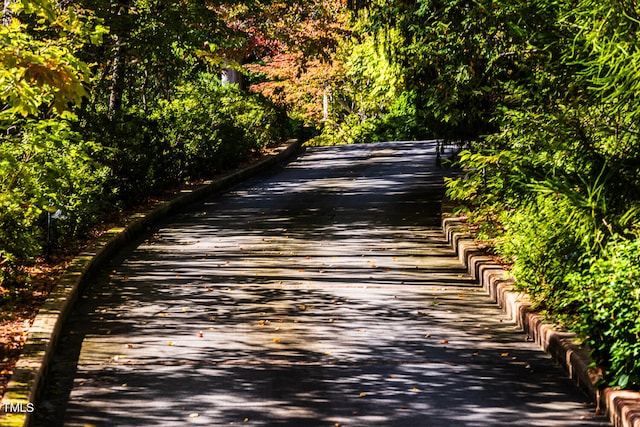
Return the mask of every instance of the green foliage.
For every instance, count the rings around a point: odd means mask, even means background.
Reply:
[[[637,362],[640,358],[640,305],[640,239],[631,240],[616,238],[611,241],[600,255],[592,260],[588,269],[576,271],[569,275],[568,282],[572,289],[573,302],[577,307],[581,320],[576,327],[592,350],[592,354],[597,362],[607,370],[606,377],[610,385],[623,388],[640,384],[640,366]]]
[[[342,73],[337,73],[330,82],[330,97],[331,101],[328,119],[324,121],[322,135],[316,139],[326,144],[388,141],[432,137],[432,134],[419,127],[416,121],[416,92],[405,89],[404,76],[401,65],[393,59],[394,52],[405,42],[398,31],[391,29],[383,34],[366,34],[358,39],[347,40],[337,55],[344,61]],[[384,37],[384,41],[377,38]]]
[[[56,220],[56,236],[49,236],[54,244],[53,238],[74,237],[85,231],[88,224],[94,223],[102,208],[103,185],[109,170],[91,159],[102,150],[99,144],[84,140],[80,134],[73,130],[72,123],[59,119],[37,120],[28,120],[21,123],[20,133],[3,138],[0,142],[0,255],[1,268],[0,283],[13,278],[18,271],[21,264],[33,257],[41,254],[44,247],[47,243],[43,215],[60,210],[62,216]]]
[[[107,171],[105,167],[95,163],[91,157],[101,150],[100,145],[87,140],[75,130],[75,116],[69,109],[80,105],[87,93],[85,86],[89,81],[91,72],[88,65],[77,58],[77,50],[89,44],[98,45],[106,31],[90,13],[71,6],[62,8],[47,0],[25,0],[8,4],[10,9],[5,9],[4,25],[0,26],[0,128],[2,132],[0,139],[0,291],[9,283],[15,281],[24,263],[41,254],[48,238],[52,244],[55,236],[45,236],[43,221],[47,213],[61,212],[57,225],[58,236],[63,234],[72,237],[85,230],[84,225],[94,220],[100,209],[102,187]]]
[[[521,204],[517,209],[502,215],[503,232],[497,248],[500,254],[507,259],[512,260],[512,273],[517,279],[517,286],[528,293],[533,299],[535,305],[553,315],[562,317],[571,316],[570,292],[565,282],[565,276],[580,266],[587,249],[581,243],[580,238],[584,232],[585,224],[574,218],[573,206],[560,196],[552,196],[541,194],[527,203]]]
[[[4,104],[0,111],[0,121],[10,121],[15,115],[24,117],[40,115],[42,109],[51,109],[58,114],[68,110],[69,105],[79,105],[87,94],[85,86],[89,81],[91,73],[88,65],[80,60],[76,54],[79,49],[88,44],[99,45],[107,30],[89,13],[71,6],[61,9],[48,0],[24,0],[10,3],[9,15],[5,17],[6,24],[0,26],[0,105]]]
[[[234,166],[251,154],[278,143],[283,140],[287,123],[286,116],[269,102],[258,95],[247,93],[234,86],[222,86],[218,78],[208,73],[202,73],[174,88],[174,97],[170,100],[161,100],[145,109],[132,109],[112,120],[104,106],[83,115],[85,132],[108,148],[99,159],[113,171],[106,186],[114,204],[121,207],[127,206],[167,187],[208,176]]]
[[[166,146],[175,158],[179,158],[180,179],[195,179],[234,165],[251,153],[260,151],[264,147],[276,144],[284,138],[283,129],[286,121],[281,112],[257,95],[245,93],[233,86],[222,86],[217,78],[209,74],[202,74],[197,81],[187,83],[178,89],[173,100],[159,102],[158,108],[149,117],[157,123],[159,133],[164,141],[160,145]]]

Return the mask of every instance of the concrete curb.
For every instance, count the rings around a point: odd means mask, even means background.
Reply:
[[[614,427],[640,427],[640,392],[600,387],[596,385],[602,376],[601,372],[597,367],[593,367],[588,352],[578,345],[575,334],[554,329],[553,325],[546,323],[541,316],[532,311],[530,301],[527,295],[514,290],[514,280],[508,277],[507,273],[477,246],[472,235],[466,231],[463,220],[455,217],[443,218],[442,227],[446,237],[469,272],[480,283],[490,296],[519,327],[546,352],[553,356],[558,363],[565,369],[570,377],[597,405],[597,411],[606,413]]]
[[[30,424],[30,414],[36,410],[34,404],[37,400],[43,381],[46,376],[59,335],[63,325],[88,278],[94,273],[122,247],[139,236],[156,223],[183,208],[216,192],[224,190],[248,178],[273,166],[294,154],[301,147],[298,141],[290,141],[285,145],[280,147],[273,153],[243,169],[217,179],[184,188],[171,199],[157,203],[146,211],[133,214],[120,226],[110,229],[97,240],[92,246],[75,258],[63,275],[34,320],[24,349],[5,392],[0,409],[0,423],[4,426],[25,426]]]

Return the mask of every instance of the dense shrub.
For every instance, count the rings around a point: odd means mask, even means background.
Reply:
[[[22,263],[41,254],[46,244],[59,242],[63,237],[72,238],[86,231],[89,226],[95,222],[103,208],[103,188],[109,169],[93,160],[102,150],[100,144],[86,140],[77,132],[72,129],[72,124],[68,120],[57,119],[53,120],[26,121],[15,127],[16,134],[5,137],[0,141],[0,264],[0,284],[12,280]],[[47,214],[55,214],[55,234],[46,235],[47,228],[45,223]]]
[[[568,276],[568,283],[572,289],[572,299],[581,318],[575,328],[583,337],[592,350],[592,354],[596,361],[607,370],[607,378],[611,385],[622,387],[640,384],[640,319],[640,239],[630,240],[617,238],[611,241],[599,257],[592,260],[590,267],[584,271],[578,270]]]
[[[209,74],[200,74],[198,78],[177,87],[171,101],[160,100],[147,110],[133,108],[114,116],[97,103],[84,109],[79,122],[70,114],[60,117],[14,121],[0,141],[0,288],[6,288],[20,279],[20,270],[47,248],[68,246],[73,239],[83,235],[108,214],[138,203],[146,197],[176,184],[205,177],[234,166],[251,154],[283,140],[287,126],[287,116],[258,95],[246,93],[234,86],[222,86],[217,78]]]
[[[517,286],[528,293],[539,308],[559,316],[570,314],[571,308],[567,303],[572,299],[570,291],[565,282],[565,277],[579,266],[585,250],[579,239],[580,223],[566,220],[572,217],[572,207],[560,197],[539,196],[507,214],[502,215],[503,232],[497,249],[502,256],[512,262],[512,274],[518,278]]]
[[[110,118],[105,111],[93,111],[84,115],[85,131],[108,147],[100,160],[113,170],[107,184],[113,203],[117,206],[127,206],[153,193],[170,186],[205,177],[233,166],[252,153],[282,141],[287,129],[287,118],[285,114],[259,95],[247,93],[234,86],[223,86],[217,77],[207,73],[203,73],[191,82],[185,82],[175,88],[175,92],[170,100],[161,99],[146,110],[132,108],[115,118]]]

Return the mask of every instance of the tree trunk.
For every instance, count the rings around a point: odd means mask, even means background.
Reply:
[[[124,64],[123,62],[124,48],[122,44],[121,37],[118,36],[116,40],[116,45],[114,51],[112,74],[112,80],[109,103],[109,112],[112,117],[121,108],[124,88]]]
[[[231,68],[223,68],[221,76],[221,81],[223,85],[237,84],[241,89],[243,81],[242,74],[238,70]]]
[[[3,14],[2,23],[4,26],[8,26],[11,22],[12,14],[10,10],[10,5],[12,4],[14,0],[4,0]]]
[[[121,109],[124,89],[125,87],[125,72],[126,64],[124,58],[126,52],[125,43],[125,36],[122,34],[115,34],[115,46],[113,50],[113,64],[111,73],[112,77],[109,104],[109,115],[113,118],[116,113]],[[116,19],[128,14],[129,8],[129,0],[120,0]]]

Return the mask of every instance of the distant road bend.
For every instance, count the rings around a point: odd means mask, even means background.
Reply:
[[[87,288],[65,329],[34,422],[37,426],[178,426],[182,425],[324,427],[607,426],[606,420],[595,416],[593,408],[553,361],[525,338],[470,278],[443,239],[438,222],[446,170],[437,167],[435,142],[397,142],[310,149],[280,170],[255,178],[168,220],[109,265]]]

